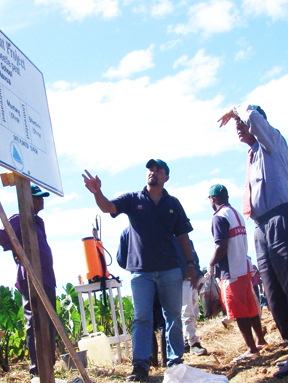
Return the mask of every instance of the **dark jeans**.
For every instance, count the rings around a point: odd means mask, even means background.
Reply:
[[[254,236],[259,270],[264,286],[266,297],[267,295],[268,304],[283,339],[288,339],[288,214],[282,215],[278,214],[273,217],[266,220],[256,227]]]
[[[22,299],[22,303],[24,311],[24,316],[26,323],[26,342],[30,358],[30,364],[29,369],[31,374],[38,375],[37,360],[36,355],[35,342],[32,319],[32,313],[29,300],[29,296],[28,285],[27,280],[22,280],[20,284]],[[49,316],[49,328],[51,347],[52,353],[53,365],[55,362],[55,328]],[[54,289],[44,285],[44,289],[54,309],[56,308],[56,296],[55,287]]]

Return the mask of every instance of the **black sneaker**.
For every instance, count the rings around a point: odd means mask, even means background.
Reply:
[[[131,374],[132,375],[127,376],[126,381],[144,381],[146,380],[148,376],[148,372],[145,368],[138,365],[137,365],[135,366],[134,366],[133,370]]]
[[[167,367],[169,367],[169,368],[174,366],[176,365],[183,364],[184,360],[185,359],[177,358],[173,360],[168,362]]]
[[[198,342],[197,342],[190,347],[190,353],[192,354],[199,355],[197,356],[205,355],[207,354],[207,350],[201,346],[202,345]]]
[[[189,353],[190,351],[190,347],[188,343],[188,341],[186,338],[184,341],[184,353]]]

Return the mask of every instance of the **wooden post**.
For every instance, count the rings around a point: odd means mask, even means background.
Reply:
[[[30,304],[33,315],[33,324],[35,340],[35,346],[36,350],[38,371],[41,383],[55,383],[53,364],[53,361],[49,329],[49,318],[45,309],[30,280],[29,273],[28,275],[28,284],[30,300]],[[27,257],[30,261],[34,271],[34,273],[43,288],[41,265],[39,254],[38,242],[34,216],[34,210],[31,192],[30,183],[29,181],[15,174],[15,180],[17,189],[21,229],[22,235],[23,247]]]
[[[34,272],[34,270],[21,245],[10,224],[2,206],[0,202],[0,217],[11,242],[19,259],[25,268],[26,272],[36,291],[42,303],[50,317],[54,325],[67,349],[71,356],[83,379],[84,383],[90,383],[89,377],[75,350],[64,329],[61,322],[58,317],[51,303],[44,290],[42,285],[39,281]],[[54,376],[49,382],[55,382]],[[41,383],[48,381],[44,380],[40,377]],[[12,187],[12,182],[8,183]],[[30,192],[30,197],[32,200],[31,193],[31,189]],[[2,174],[1,176],[2,180],[3,180]],[[26,191],[26,187],[24,186]],[[27,191],[24,193],[28,193]],[[33,214],[34,217],[34,211]]]

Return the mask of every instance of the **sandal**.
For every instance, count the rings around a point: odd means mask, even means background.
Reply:
[[[258,345],[256,346],[258,350],[268,350],[273,349],[274,346],[270,344],[266,344],[262,345]]]
[[[260,356],[259,353],[251,353],[247,351],[246,352],[240,355],[232,360],[232,363],[236,363],[241,361],[248,360],[256,359]]]

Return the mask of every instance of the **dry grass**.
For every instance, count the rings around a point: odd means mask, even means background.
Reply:
[[[262,325],[266,327],[267,331],[265,338],[270,347],[261,351],[258,359],[251,361],[244,361],[235,365],[231,363],[232,359],[245,351],[245,345],[235,322],[231,323],[226,330],[221,323],[221,319],[217,318],[199,323],[197,332],[201,337],[201,344],[207,348],[208,355],[204,356],[184,355],[185,360],[185,364],[198,368],[210,373],[221,374],[226,375],[231,383],[272,383],[279,382],[279,379],[273,378],[273,374],[279,369],[275,366],[276,362],[288,358],[288,345],[282,343],[282,339],[268,310],[264,307],[262,315]],[[87,369],[88,374],[92,382],[105,383],[112,382],[119,383],[125,381],[126,377],[131,371],[131,362],[125,359],[122,363],[117,365],[112,369],[98,368],[100,367],[90,365]],[[11,360],[11,371],[7,373],[0,372],[0,383],[4,382],[26,383],[30,382],[30,377],[28,371],[28,362],[14,363]],[[80,376],[79,371],[67,371],[60,359],[55,366],[55,376],[68,382]],[[148,382],[157,382],[161,383],[163,379],[165,368],[153,368],[150,372]],[[288,382],[288,376],[280,381],[283,382]]]

